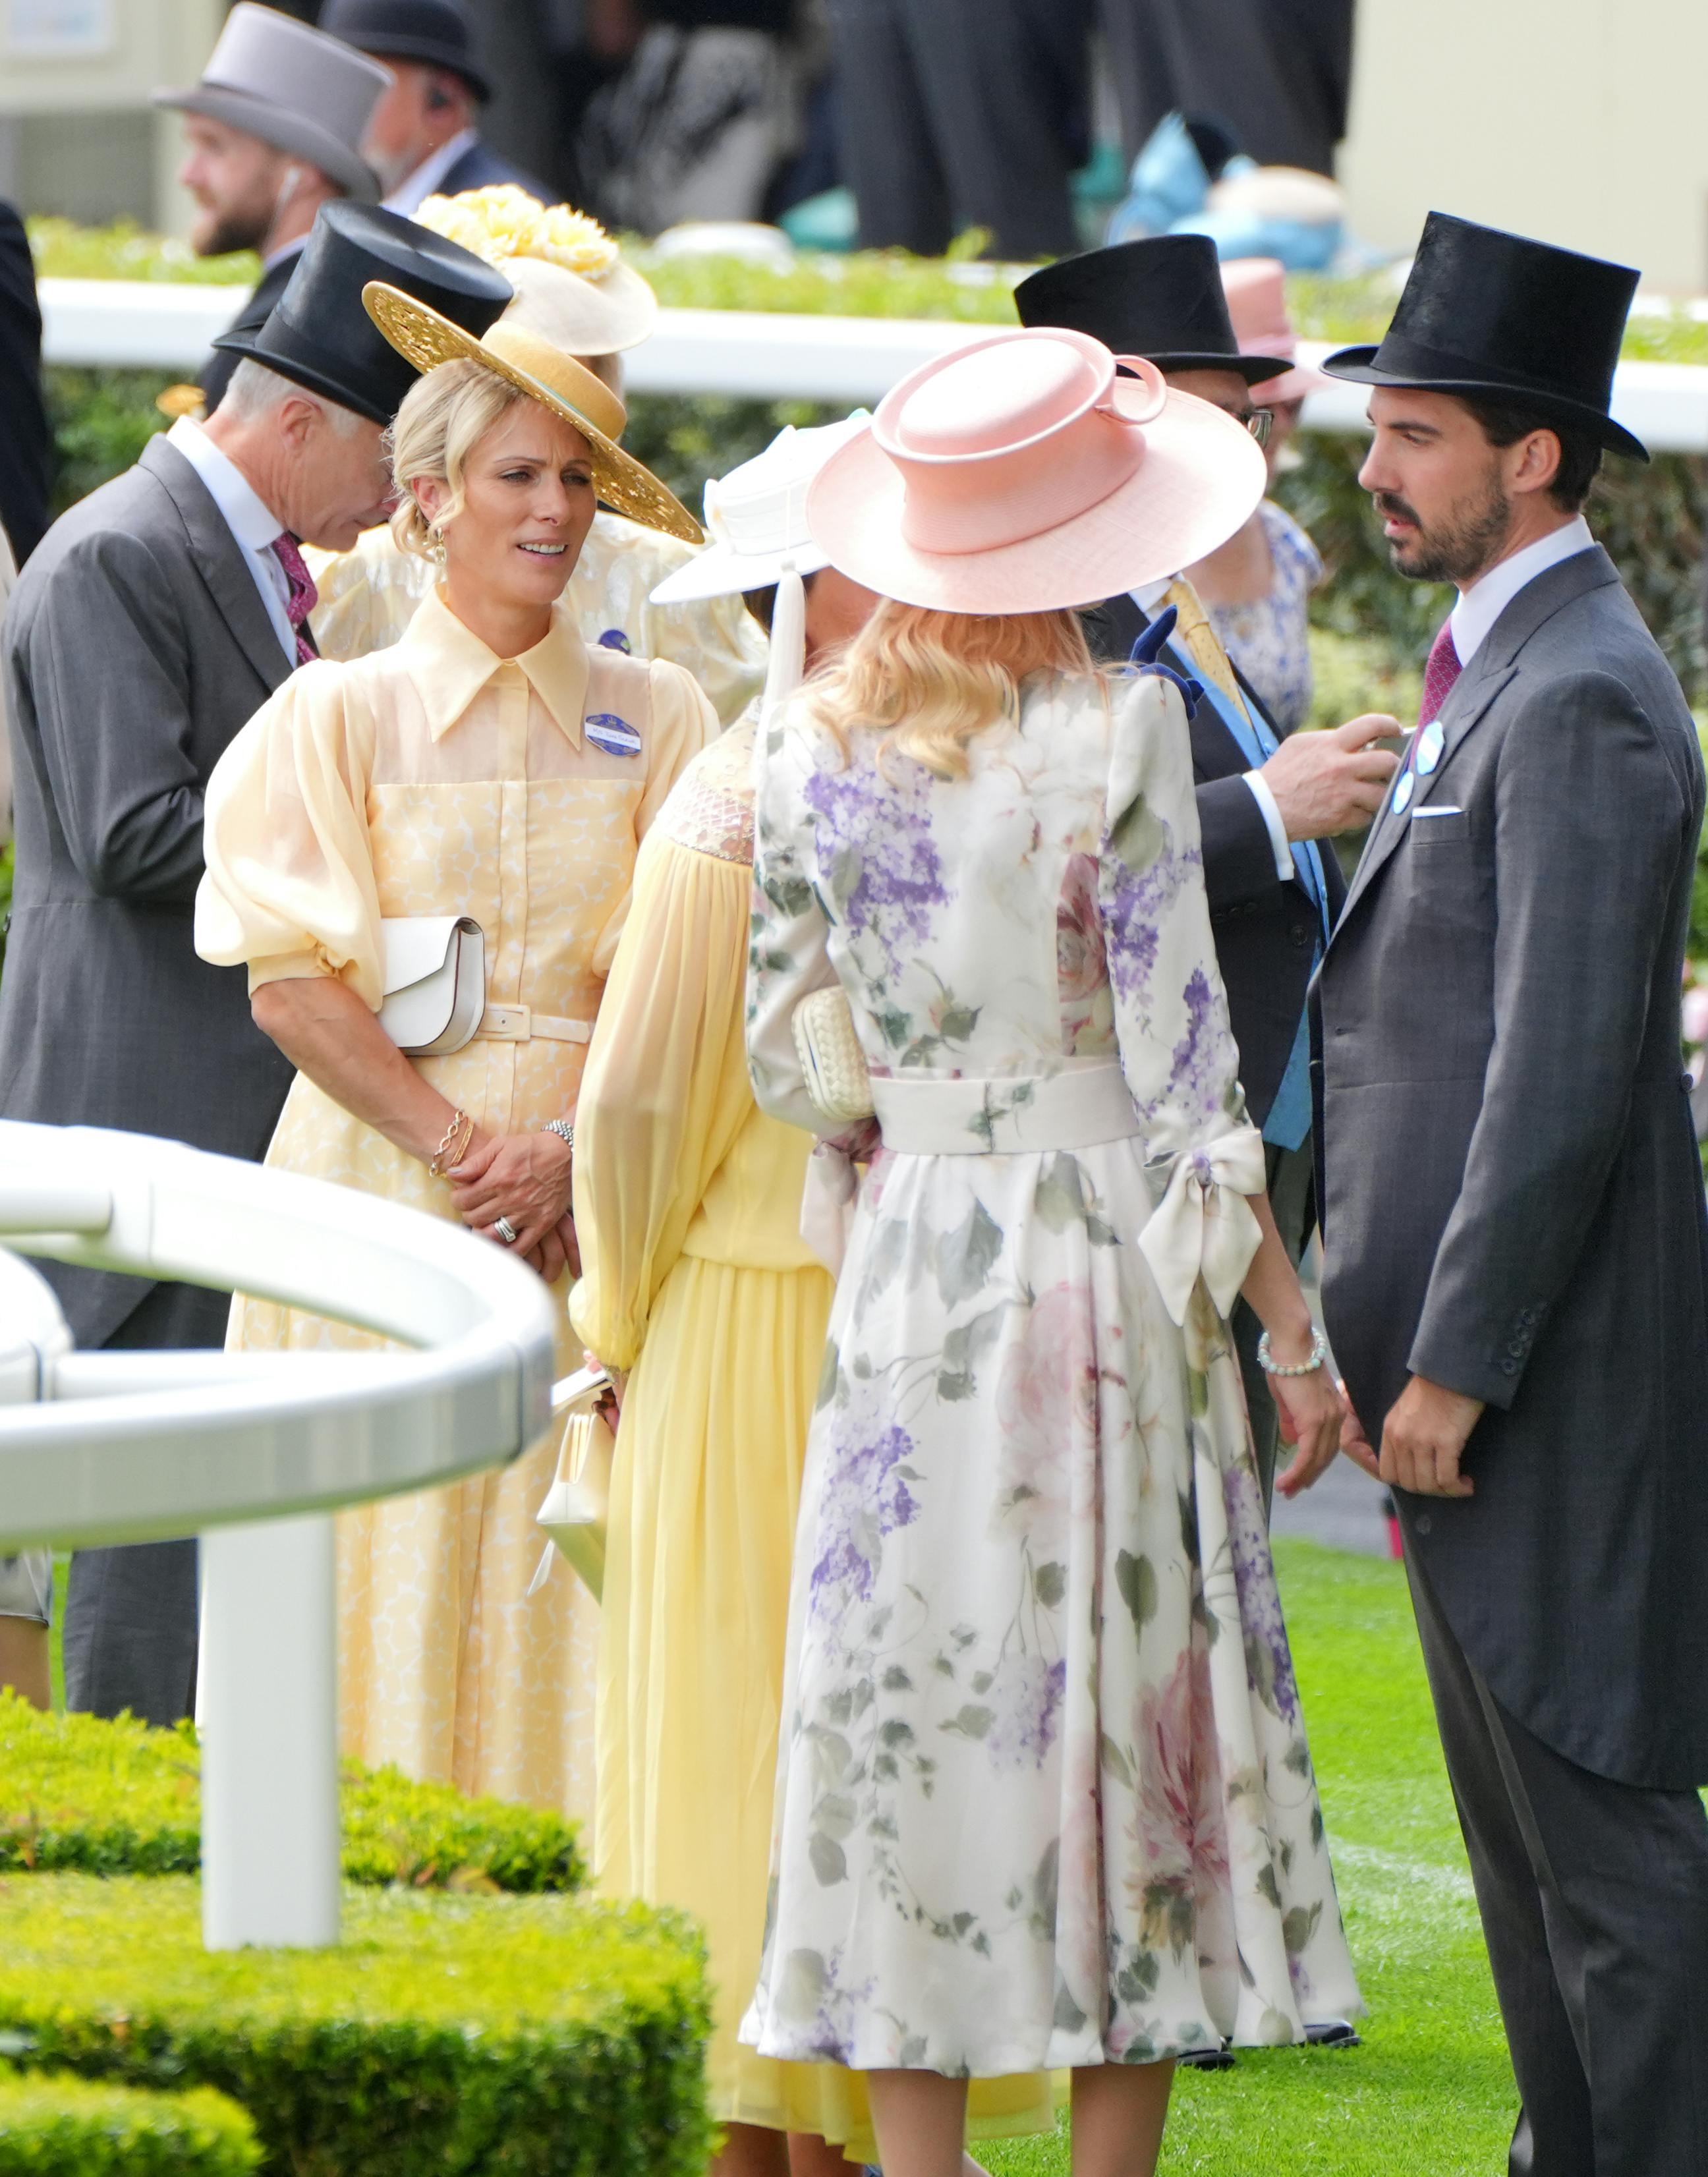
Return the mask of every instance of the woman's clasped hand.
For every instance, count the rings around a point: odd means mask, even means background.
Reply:
[[[461,1163],[450,1170],[453,1208],[466,1225],[518,1255],[550,1284],[568,1270],[579,1276],[581,1264],[570,1208],[573,1151],[555,1132],[542,1130],[484,1138],[478,1135]],[[499,1225],[501,1219],[516,1235],[508,1240]]]

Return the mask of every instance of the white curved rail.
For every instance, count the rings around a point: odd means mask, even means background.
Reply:
[[[332,1509],[441,1482],[516,1457],[549,1425],[554,1314],[548,1289],[526,1267],[456,1226],[347,1188],[128,1133],[0,1122],[0,1546],[130,1541],[202,1530],[203,1912],[209,1947],[336,1942],[340,1886]],[[12,1250],[269,1298],[381,1334],[415,1350],[372,1354],[74,1352],[51,1287]]]
[[[329,1509],[428,1486],[516,1456],[547,1428],[553,1363],[551,1298],[532,1271],[456,1227],[350,1189],[128,1133],[0,1123],[0,1245],[72,1263],[244,1291],[351,1323],[422,1350],[401,1356],[84,1354],[46,1361],[38,1404],[0,1405],[0,1543],[131,1541],[232,1522]],[[16,1278],[0,1287],[0,1356],[17,1328]]]

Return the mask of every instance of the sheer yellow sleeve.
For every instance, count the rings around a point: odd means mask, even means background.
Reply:
[[[250,991],[270,981],[316,975],[341,976],[377,1012],[383,996],[380,913],[364,814],[374,740],[372,717],[342,668],[323,662],[300,668],[248,723],[221,756],[210,778],[205,798],[205,871],[197,895],[194,930],[197,952],[215,965],[248,964]]]
[[[576,1112],[575,1207],[584,1273],[571,1297],[571,1323],[584,1343],[609,1365],[626,1370],[640,1354],[651,1309],[708,1185],[753,1111],[743,1040],[744,990],[750,884],[749,864],[696,851],[660,832],[641,853],[627,925],[604,992]]]

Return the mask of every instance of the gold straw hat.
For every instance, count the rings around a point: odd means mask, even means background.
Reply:
[[[700,524],[663,483],[616,443],[627,419],[623,402],[597,377],[570,356],[512,319],[501,318],[478,339],[432,308],[395,287],[376,281],[363,287],[363,307],[389,343],[423,374],[445,363],[472,360],[563,419],[587,439],[592,452],[595,485],[600,500],[622,516],[697,546],[705,541]]]

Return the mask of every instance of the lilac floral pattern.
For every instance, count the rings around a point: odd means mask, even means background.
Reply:
[[[974,741],[971,776],[947,782],[858,736],[847,759],[798,703],[761,746],[749,1032],[755,1085],[771,1110],[811,1125],[789,1027],[800,997],[840,978],[875,1076],[940,1084],[964,1119],[960,1154],[878,1153],[862,1189],[834,1312],[804,1483],[778,1795],[772,1923],[745,2037],[771,2056],[992,2076],[1108,2060],[1141,2062],[1225,2038],[1257,2045],[1299,2040],[1307,2022],[1357,2011],[1229,1334],[1199,1292],[1187,1337],[1168,1316],[1136,1241],[1170,1169],[1238,1123],[1243,1109],[1203,889],[1188,740],[1177,695],[1156,680],[1122,678],[1032,690],[1017,723]],[[1132,1138],[997,1153],[1059,1074],[1120,1063],[1135,1116]]]

